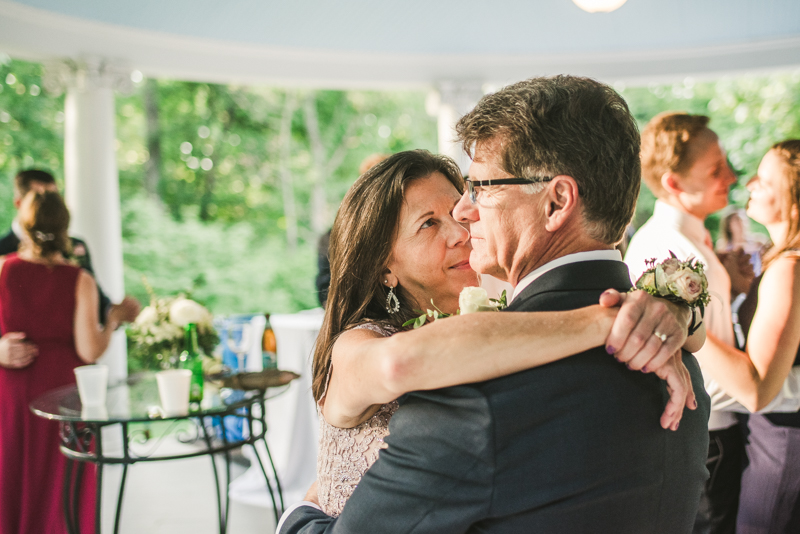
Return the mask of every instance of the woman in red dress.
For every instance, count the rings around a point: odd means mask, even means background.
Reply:
[[[135,300],[111,309],[104,329],[99,327],[97,286],[91,275],[68,262],[65,257],[70,242],[67,235],[70,214],[58,193],[30,191],[24,198],[19,211],[19,220],[25,235],[18,254],[10,254],[0,261],[0,329],[6,333],[15,332],[39,350],[0,357],[0,534],[38,534],[62,533],[66,531],[61,498],[66,459],[59,451],[59,431],[57,423],[34,416],[27,407],[31,401],[51,389],[75,383],[73,368],[95,362],[107,348],[113,331],[136,310]],[[81,520],[83,530],[90,531],[94,524],[95,479],[87,472],[83,478]]]

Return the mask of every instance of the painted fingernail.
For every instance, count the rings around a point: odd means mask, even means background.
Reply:
[[[676,422],[674,426],[674,430],[677,431],[679,427],[679,422]]]
[[[646,366],[642,367],[641,371],[644,373],[648,373],[649,371],[647,365],[644,365]]]
[[[607,345],[606,348],[607,353],[611,355],[615,353],[616,352],[616,348],[612,347],[614,346]]]
[[[694,401],[692,403],[694,408],[696,409],[698,405],[696,400],[692,400]]]
[[[628,363],[625,364],[628,369],[631,370],[632,370],[632,368],[630,364]]]

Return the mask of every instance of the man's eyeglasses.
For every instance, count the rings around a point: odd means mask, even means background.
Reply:
[[[475,191],[477,187],[483,187],[495,185],[520,185],[540,183],[551,181],[554,177],[521,178],[511,177],[513,178],[507,178],[492,180],[487,180],[477,181],[466,179],[467,190],[472,204],[477,204],[477,196],[479,191]]]

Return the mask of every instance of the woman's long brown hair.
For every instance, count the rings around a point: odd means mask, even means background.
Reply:
[[[780,246],[773,246],[763,258],[764,271],[771,262],[789,250],[800,250],[800,140],[783,140],[770,148],[781,160],[783,169],[784,197],[784,209],[789,218],[789,227],[785,242]]]
[[[421,150],[396,153],[370,169],[357,180],[347,193],[340,207],[331,232],[329,254],[331,277],[325,316],[314,352],[312,391],[316,401],[320,400],[326,387],[326,381],[333,345],[340,334],[348,328],[367,321],[375,321],[400,329],[404,322],[416,316],[409,296],[401,286],[396,287],[401,310],[391,315],[386,310],[388,289],[383,282],[384,269],[389,261],[395,239],[406,187],[411,181],[428,177],[437,171],[446,177],[461,194],[464,189],[464,183],[458,167],[452,159]]]

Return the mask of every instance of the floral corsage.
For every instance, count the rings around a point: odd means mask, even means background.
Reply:
[[[507,306],[507,302],[506,291],[503,291],[499,299],[490,299],[486,290],[480,287],[476,287],[470,286],[463,289],[459,296],[459,309],[456,311],[456,315],[463,315],[483,311],[497,311],[501,310]],[[408,326],[412,325],[415,329],[421,327],[427,322],[428,318],[436,319],[450,317],[451,315],[440,310],[432,301],[433,310],[429,309],[424,312],[417,310],[421,315],[405,322],[402,326]]]
[[[677,303],[685,304],[692,308],[699,308],[701,319],[710,300],[707,277],[704,272],[704,264],[691,257],[686,261],[681,261],[670,250],[670,258],[656,265],[655,259],[647,260],[646,263],[648,267],[635,283],[635,289],[643,290],[651,295]],[[701,321],[696,321],[693,312],[693,320],[689,330],[690,335],[699,327]]]

